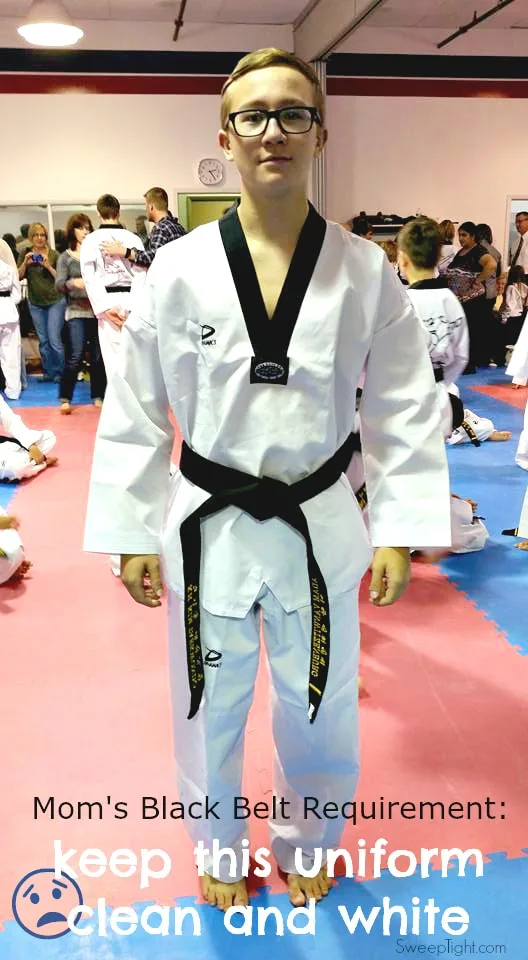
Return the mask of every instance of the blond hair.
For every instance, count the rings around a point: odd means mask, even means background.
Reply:
[[[307,78],[313,86],[314,94],[314,105],[318,111],[322,126],[324,126],[325,112],[325,100],[323,90],[319,79],[313,67],[295,55],[279,48],[263,48],[244,56],[237,64],[223,86],[221,93],[221,125],[224,131],[227,127],[230,107],[228,94],[232,84],[242,77],[251,72],[273,66],[287,66],[297,71]]]
[[[46,236],[46,240],[48,240],[48,231],[45,225],[39,222],[33,222],[30,226],[28,232],[28,238],[31,242],[35,234],[43,230]]]

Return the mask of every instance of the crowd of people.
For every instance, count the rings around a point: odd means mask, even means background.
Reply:
[[[64,232],[64,249],[60,253],[49,245],[47,228],[41,223],[28,224],[17,247],[14,237],[4,237],[0,250],[0,363],[4,378],[4,394],[9,401],[16,401],[21,394],[24,365],[20,329],[21,280],[27,281],[27,302],[38,339],[42,370],[38,382],[56,382],[61,414],[71,414],[74,391],[86,357],[88,364],[91,396],[94,407],[102,407],[108,378],[111,374],[123,324],[157,251],[164,244],[185,234],[185,230],[169,211],[167,193],[157,186],[145,194],[146,218],[154,226],[145,240],[120,225],[120,201],[106,193],[96,203],[101,226],[95,231],[89,216],[76,212],[69,219]],[[15,416],[6,401],[0,397],[0,482],[27,480],[58,460],[49,454],[57,441],[50,430],[29,430],[19,416]],[[25,556],[17,518],[0,510],[0,584],[25,576],[31,565]],[[117,575],[120,567],[115,560],[111,567]]]
[[[472,502],[450,495],[445,444],[506,439],[506,435],[462,405],[455,382],[459,376],[491,361],[490,302],[513,336],[520,286],[511,273],[499,304],[491,283],[501,277],[488,230],[479,243],[473,222],[459,226],[460,249],[448,259],[449,232],[423,216],[406,224],[393,247],[381,251],[365,231],[362,239],[319,215],[307,198],[311,165],[326,144],[324,94],[313,68],[286,51],[263,50],[242,58],[222,89],[220,146],[241,175],[241,203],[187,236],[168,210],[165,193],[158,188],[145,194],[148,216],[156,224],[146,243],[120,226],[118,199],[106,193],[96,204],[101,223],[96,231],[86,216],[73,216],[66,230],[67,248],[59,255],[49,247],[46,228],[33,223],[17,271],[6,274],[4,300],[16,300],[21,279],[27,279],[29,304],[41,346],[44,375],[58,384],[61,413],[68,414],[85,341],[92,339],[93,403],[102,406],[95,446],[86,521],[85,550],[114,555],[114,569],[135,601],[153,609],[169,591],[169,636],[174,739],[178,756],[180,799],[185,806],[208,796],[219,810],[218,822],[192,821],[193,840],[205,842],[204,898],[222,909],[249,900],[242,867],[246,825],[232,814],[232,799],[241,794],[243,736],[259,660],[261,623],[271,671],[276,791],[292,814],[271,818],[272,848],[294,906],[325,897],[332,885],[324,869],[313,871],[316,847],[339,848],[343,817],[314,825],[300,815],[303,795],[328,797],[340,808],[354,795],[358,774],[357,672],[359,649],[358,585],[371,564],[370,601],[381,608],[398,601],[410,578],[410,554],[481,549],[488,536]],[[6,413],[9,456],[40,467],[50,466],[49,436],[24,436]],[[235,856],[237,866],[218,864],[211,853],[213,837]],[[172,413],[184,437],[179,468],[171,466],[174,431]],[[365,477],[348,483],[342,476],[358,458]],[[521,266],[524,224],[519,214],[520,243],[511,267]],[[368,511],[369,536],[351,487]],[[301,849],[306,874],[300,875],[295,851]],[[10,517],[3,534],[19,533]],[[406,290],[387,259],[393,257]],[[353,221],[358,233],[370,225]]]

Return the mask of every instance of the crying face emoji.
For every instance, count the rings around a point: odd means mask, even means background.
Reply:
[[[15,919],[25,932],[37,938],[52,939],[63,936],[69,932],[68,917],[71,911],[83,904],[82,892],[76,882],[65,874],[56,875],[54,868],[47,868],[33,871],[25,876],[18,884],[12,897],[12,906]],[[75,925],[80,919],[80,915],[72,920]]]

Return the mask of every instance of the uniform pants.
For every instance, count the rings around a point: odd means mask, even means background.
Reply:
[[[525,493],[525,494],[518,526],[518,535],[523,537],[528,538],[528,486]]]
[[[17,530],[10,529],[8,530],[0,530],[0,584],[4,583],[12,577],[24,559],[24,549],[21,539]],[[6,511],[0,507],[0,515],[7,516]]]
[[[520,436],[515,458],[515,463],[519,466],[528,471],[528,401],[525,409],[523,429]]]
[[[340,805],[352,799],[358,779],[358,733],[357,678],[359,647],[358,593],[357,588],[330,600],[331,652],[327,686],[315,723],[308,723],[308,682],[310,655],[311,606],[287,613],[265,585],[245,618],[220,617],[201,608],[201,630],[206,687],[201,708],[193,720],[187,720],[189,697],[185,650],[183,601],[171,593],[169,600],[170,660],[174,738],[181,801],[220,801],[217,810],[222,819],[186,820],[194,843],[201,839],[210,850],[213,839],[236,852],[239,869],[241,843],[248,833],[248,821],[234,817],[234,798],[242,795],[242,776],[245,729],[259,663],[261,622],[270,674],[272,724],[274,747],[274,795],[290,803],[284,809],[289,818],[270,820],[271,848],[282,871],[295,872],[295,848],[302,848],[306,868],[314,864],[314,848],[322,847],[324,861],[327,848],[338,848],[344,823],[340,815],[336,820],[304,815],[304,797],[316,797],[321,807],[329,800]],[[205,863],[206,871],[227,882],[242,878],[241,870],[231,876],[229,860],[222,861],[219,871],[213,871],[211,856]]]
[[[16,400],[20,397],[21,389],[21,337],[19,323],[0,324],[0,365],[3,371],[5,379],[5,394],[9,399]]]
[[[506,371],[506,375],[512,377],[512,383],[524,386],[528,383],[526,375],[528,368],[528,322],[526,319],[522,324],[519,334],[516,341],[510,341],[514,348],[509,361]]]
[[[28,452],[15,441],[5,441],[0,444],[0,480],[7,481],[18,481],[31,478],[45,469],[47,463],[37,464],[31,460]],[[55,445],[57,437],[50,431],[43,431],[39,436],[35,431],[35,438],[33,442],[37,444],[43,454],[47,454]]]

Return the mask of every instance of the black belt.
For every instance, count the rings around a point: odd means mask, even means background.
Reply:
[[[444,380],[444,371],[442,367],[435,367],[433,368],[434,372],[435,382],[437,383],[445,381]]]
[[[28,451],[28,448],[27,448],[12,436],[0,436],[0,444],[4,442],[10,442],[16,444],[22,449]]]
[[[131,290],[131,286],[106,286],[105,290],[109,293],[129,293]]]
[[[11,291],[4,290],[0,290],[0,297],[10,297],[11,295]]]
[[[465,419],[464,419],[460,426],[466,433],[471,442],[474,446],[479,447],[481,443],[476,433],[470,423]]]
[[[180,533],[183,557],[186,647],[188,672],[191,695],[189,719],[195,716],[200,706],[204,689],[204,668],[200,635],[200,609],[199,598],[201,551],[201,534],[200,521],[233,504],[259,521],[280,518],[303,536],[306,546],[312,615],[310,670],[308,683],[309,719],[314,722],[323,696],[328,674],[330,650],[330,623],[328,597],[325,581],[315,558],[307,522],[299,504],[311,499],[334,484],[348,467],[357,442],[356,434],[352,434],[337,452],[312,474],[292,484],[266,477],[260,478],[210,461],[191,450],[185,442],[182,446],[180,469],[185,478],[212,495],[181,524]]]

